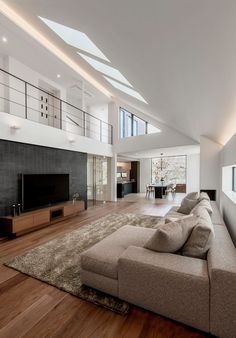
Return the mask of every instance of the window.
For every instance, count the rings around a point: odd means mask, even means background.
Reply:
[[[133,118],[133,136],[143,135],[146,134],[146,122],[143,120],[134,115]]]
[[[112,67],[85,55],[83,53],[79,52],[77,52],[83,59],[89,63],[92,67],[98,71],[123,83],[131,87],[133,87],[132,86],[129,82],[120,72],[120,71]]]
[[[152,183],[159,183],[163,181],[166,183],[182,184],[186,184],[186,157],[187,156],[184,155],[180,156],[168,156],[164,157],[164,156],[152,159],[151,173],[152,177]]]
[[[232,189],[235,193],[236,191],[236,167],[232,167]]]
[[[130,137],[132,136],[132,114],[125,110],[121,110],[120,115],[120,136],[121,138]]]
[[[161,131],[161,130],[155,127],[144,120],[122,108],[120,108],[120,138],[122,138],[134,136],[138,136],[148,134],[157,133]]]
[[[39,16],[37,17],[41,20],[55,33],[66,43],[74,47],[84,51],[88,53],[104,60],[108,62],[110,62],[107,58],[102,52],[85,33],[79,31],[51,20]]]

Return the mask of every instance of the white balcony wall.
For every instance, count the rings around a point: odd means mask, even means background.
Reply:
[[[0,112],[0,138],[3,139],[12,141],[25,143],[39,145],[43,146],[82,152],[103,156],[111,157],[113,156],[112,145],[102,143],[95,140],[78,135],[73,135],[62,130],[41,124],[30,121],[13,115]]]

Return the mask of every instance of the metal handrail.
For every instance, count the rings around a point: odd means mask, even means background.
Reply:
[[[41,102],[41,100],[32,95],[29,94],[27,89],[31,87],[34,88],[40,92],[44,93],[56,100],[58,100],[59,105],[57,107],[47,102],[47,106],[51,107],[56,110],[60,112],[60,118],[57,118],[58,121],[60,121],[60,129],[62,129],[62,122],[69,122],[62,119],[62,113],[68,114],[82,121],[83,127],[78,124],[79,129],[84,129],[84,137],[85,135],[85,130],[96,134],[100,134],[100,141],[103,141],[103,136],[107,137],[107,142],[112,144],[113,136],[113,126],[110,124],[98,118],[76,106],[66,101],[61,99],[49,92],[44,89],[38,87],[3,69],[0,68],[0,72],[12,77],[24,84],[24,91],[15,88],[6,83],[2,83],[0,80],[0,85],[4,86],[11,90],[13,90],[23,95],[24,95],[24,104],[9,99],[4,97],[0,96],[0,98],[7,101],[18,105],[25,108],[25,118],[28,119],[28,111],[30,110],[34,111],[38,113],[43,113],[38,110],[34,108],[28,106],[28,98]],[[64,104],[78,111],[82,114],[82,117],[76,115],[62,108],[63,103]],[[89,127],[93,125],[97,127],[100,126],[100,131],[99,133],[94,130],[90,130],[84,125],[88,123],[89,123]],[[103,135],[103,131],[102,129],[104,125],[107,129],[108,134]],[[91,121],[87,121],[87,116],[91,119],[95,119],[98,123]],[[47,116],[54,118],[56,118],[48,112]],[[35,121],[39,123],[41,122]]]

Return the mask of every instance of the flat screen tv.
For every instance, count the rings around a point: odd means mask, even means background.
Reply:
[[[22,210],[24,211],[36,209],[40,207],[46,206],[69,200],[69,174],[21,174],[21,196]]]

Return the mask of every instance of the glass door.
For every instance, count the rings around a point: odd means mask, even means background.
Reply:
[[[88,205],[93,205],[99,202],[103,202],[103,203],[108,200],[108,193],[109,195],[108,186],[108,158],[99,156],[88,155],[87,170],[87,191]]]

